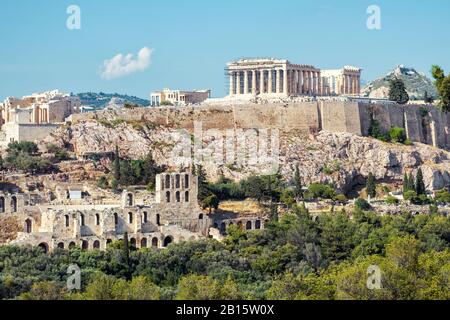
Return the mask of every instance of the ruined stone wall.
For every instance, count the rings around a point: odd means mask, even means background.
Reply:
[[[72,122],[93,119],[101,119],[106,120],[121,119],[125,121],[144,121],[154,125],[185,129],[192,132],[196,121],[201,122],[203,130],[214,129],[222,130],[231,129],[271,129],[276,128],[285,133],[294,130],[309,133],[324,130],[334,132],[347,132],[364,136],[368,135],[373,120],[377,120],[384,132],[388,133],[392,126],[405,128],[408,138],[413,142],[420,142],[443,148],[450,148],[449,125],[449,119],[448,115],[431,106],[411,105],[402,106],[395,104],[372,104],[348,101],[312,101],[308,102],[270,103],[260,104],[249,103],[245,104],[230,104],[219,106],[212,106],[204,105],[192,107],[142,108],[131,110],[108,111],[93,113],[73,115]]]

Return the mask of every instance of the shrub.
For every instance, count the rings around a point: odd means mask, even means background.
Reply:
[[[395,205],[399,203],[399,201],[396,197],[392,196],[388,196],[386,199],[386,203],[391,205]]]
[[[369,210],[371,207],[369,203],[364,199],[360,198],[358,198],[355,202],[356,209],[357,208],[361,210]]]
[[[390,130],[389,135],[392,142],[397,143],[404,143],[406,140],[406,134],[404,129],[399,127],[392,127]]]
[[[315,199],[319,198],[326,199],[333,199],[336,195],[334,188],[330,185],[326,184],[314,183],[310,185],[308,189],[308,193],[307,193],[309,197]]]

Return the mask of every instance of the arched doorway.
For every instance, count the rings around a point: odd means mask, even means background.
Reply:
[[[127,204],[129,207],[133,206],[133,196],[130,192],[127,196]]]
[[[47,243],[40,243],[38,246],[39,248],[43,250],[44,253],[48,253],[49,251],[49,247]]]
[[[246,230],[251,230],[252,228],[252,222],[251,221],[247,221],[246,226]]]
[[[13,196],[11,199],[11,208],[13,213],[17,212],[17,197]]]
[[[147,248],[147,238],[142,238],[141,241],[141,248]]]
[[[173,238],[170,236],[166,236],[164,239],[163,246],[166,247],[173,242]]]
[[[89,242],[87,240],[83,240],[82,243],[82,247],[81,245],[82,250],[87,250],[89,247]]]
[[[76,246],[75,242],[70,242],[69,245],[69,249],[75,249]]]
[[[158,247],[158,242],[159,244],[158,238],[154,237],[152,240],[152,247]]]
[[[100,250],[100,241],[99,240],[95,240],[93,244],[93,248],[98,250],[99,248]]]
[[[32,233],[32,221],[29,219],[28,218],[25,222],[25,232],[28,233]]]
[[[130,238],[130,244],[132,248],[136,248],[136,239],[134,238]]]
[[[261,229],[261,221],[260,220],[256,220],[255,225],[255,229]]]
[[[64,244],[65,243],[61,242],[59,244],[58,242],[57,248],[60,249],[64,249]]]

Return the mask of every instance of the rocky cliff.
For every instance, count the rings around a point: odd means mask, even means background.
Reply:
[[[387,143],[377,140],[348,133],[334,133],[326,131],[308,134],[292,131],[279,134],[280,148],[279,162],[281,171],[288,179],[297,164],[305,183],[318,182],[330,182],[345,193],[363,183],[369,172],[373,173],[378,180],[386,183],[401,184],[404,172],[416,171],[420,166],[423,170],[427,186],[431,191],[450,186],[450,153],[444,150],[418,143],[411,146]],[[135,159],[141,158],[151,152],[157,162],[177,166],[188,166],[186,162],[180,162],[179,154],[173,151],[186,133],[179,129],[162,126],[154,126],[148,123],[124,122],[114,126],[102,124],[95,120],[79,122],[59,129],[42,143],[54,143],[61,146],[71,146],[78,155],[94,152],[111,152],[118,144],[121,154]],[[208,163],[205,167],[210,178],[214,180],[221,174],[237,180],[249,175],[260,173],[261,169],[258,165],[247,165],[243,167],[223,164]],[[215,150],[223,147],[223,140],[204,136],[203,144]],[[257,149],[257,140],[247,139],[245,143],[251,148]]]

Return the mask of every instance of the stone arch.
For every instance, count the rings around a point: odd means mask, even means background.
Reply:
[[[142,221],[143,220],[142,222],[144,223],[148,223],[148,212],[144,211],[143,213],[143,217]]]
[[[38,247],[42,249],[44,253],[48,253],[49,251],[49,245],[45,242],[43,242],[39,244]]]
[[[5,211],[5,199],[2,195],[2,197],[0,197],[0,213],[4,213]]]
[[[72,242],[69,243],[69,249],[75,249],[76,247],[76,243],[72,241]]]
[[[189,202],[189,191],[185,191],[185,202]]]
[[[57,248],[62,250],[62,248],[63,250],[65,246],[63,242],[59,242],[57,245]]]
[[[179,191],[178,190],[175,194],[176,201],[177,203],[181,202],[181,196]]]
[[[11,209],[13,213],[17,212],[18,210],[18,201],[16,196],[12,196],[11,199]]]
[[[99,248],[100,250],[100,241],[99,240],[95,240],[93,244],[93,248],[98,250]]]
[[[133,223],[133,214],[134,213],[130,212],[128,214],[128,222],[129,224]]]
[[[106,245],[111,244],[113,242],[111,238],[110,240],[109,237],[106,241]]]
[[[170,189],[170,175],[165,175],[165,187],[166,189]]]
[[[141,241],[141,248],[147,248],[147,238],[142,238]]]
[[[32,220],[30,219],[26,219],[25,222],[25,233],[32,233]]]
[[[132,193],[128,193],[127,196],[127,205],[130,207],[134,205],[133,196],[133,194]]]
[[[175,188],[179,189],[181,186],[181,179],[180,174],[176,174],[175,177]]]
[[[82,251],[83,250],[88,250],[89,248],[89,242],[87,240],[83,240],[81,244]]]
[[[184,237],[180,237],[179,240],[179,242],[185,242],[185,238]]]
[[[136,248],[136,244],[137,244],[136,238],[130,238],[130,244],[132,248]]]
[[[157,237],[154,237],[152,240],[152,247],[158,247],[158,245],[159,241]]]
[[[170,191],[166,191],[166,202],[169,203],[171,202],[171,195]]]
[[[252,222],[251,221],[247,221],[246,224],[246,230],[251,230],[252,228]]]
[[[163,242],[163,246],[166,247],[172,243],[173,241],[173,237],[169,235],[170,236],[167,236],[165,237]]]
[[[243,229],[243,222],[241,221],[240,220],[237,224],[237,225],[239,229]]]
[[[260,220],[256,220],[255,223],[255,229],[261,229],[261,221]]]

